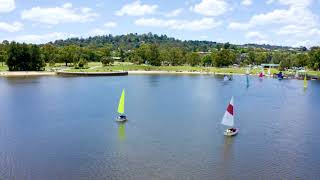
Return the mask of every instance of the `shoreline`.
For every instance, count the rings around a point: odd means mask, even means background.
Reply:
[[[245,75],[247,74],[235,73],[225,73],[209,72],[194,71],[190,72],[192,71],[150,71],[138,70],[136,71],[128,71],[129,75],[131,74],[133,75],[142,74],[170,74],[168,75],[172,74],[191,75]],[[252,75],[251,73],[250,75]]]
[[[6,71],[2,71],[4,72],[0,72],[0,77],[20,77],[39,76],[50,76],[71,75],[78,76],[92,74],[92,75],[99,74],[116,74],[119,72],[81,72],[83,73],[75,72],[52,72],[44,71],[40,72],[34,71],[12,71],[14,72]],[[235,73],[217,73],[213,72],[187,71],[150,71],[139,70],[135,71],[127,71],[128,75],[150,74],[169,75],[179,74],[182,75],[245,75],[247,74]],[[254,74],[249,74],[252,75]]]
[[[0,77],[22,77],[39,76],[52,76],[56,75],[56,72],[41,71],[37,72],[39,71],[11,71],[13,72],[7,71],[2,71],[4,72],[0,72]]]
[[[232,73],[228,72],[224,73],[220,72],[215,72],[193,71],[151,71],[139,70],[135,70],[133,71],[121,71],[115,72],[117,71],[103,72],[70,72],[60,71],[56,72],[42,71],[36,72],[38,71],[11,71],[13,72],[7,71],[0,71],[0,77],[28,77],[47,76],[64,76],[68,75],[73,76],[115,76],[132,75],[234,75],[243,76],[247,74],[245,73]],[[258,74],[251,73],[248,75],[253,76],[258,76]],[[314,77],[310,79],[319,79],[319,77],[317,76],[311,76]],[[271,76],[265,75],[267,76],[265,77],[273,77]]]

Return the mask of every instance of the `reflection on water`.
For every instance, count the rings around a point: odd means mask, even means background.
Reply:
[[[223,160],[224,162],[229,164],[230,161],[231,163],[233,152],[233,144],[234,138],[237,138],[235,137],[229,137],[225,136],[224,138],[223,153]]]
[[[125,123],[118,123],[118,139],[121,141],[125,141],[126,137]]]

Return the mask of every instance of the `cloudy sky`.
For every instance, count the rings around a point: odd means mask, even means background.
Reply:
[[[41,43],[71,37],[85,37],[108,34],[147,33],[167,34],[169,36],[185,40],[207,40],[240,44],[249,43],[265,43],[277,45],[308,46],[320,45],[320,0],[173,0],[89,0],[0,0],[0,40],[13,40],[23,42]]]

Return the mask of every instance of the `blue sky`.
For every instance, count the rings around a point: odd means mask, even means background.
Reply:
[[[108,34],[147,33],[167,34],[169,36],[185,40],[207,40],[221,42],[229,42],[237,44],[251,43],[298,46],[313,46],[320,45],[320,0],[214,0],[163,0],[159,1],[151,0],[50,0],[0,0],[0,40],[13,40],[21,42],[41,43],[71,37],[85,37]]]

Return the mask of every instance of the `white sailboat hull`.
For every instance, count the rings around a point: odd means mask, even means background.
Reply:
[[[127,117],[123,117],[119,116],[118,118],[117,116],[116,122],[124,122],[128,121]]]
[[[234,136],[238,134],[239,130],[239,128],[233,128],[236,130],[234,131],[229,130],[231,129],[227,129],[224,131],[224,135],[227,136]]]

